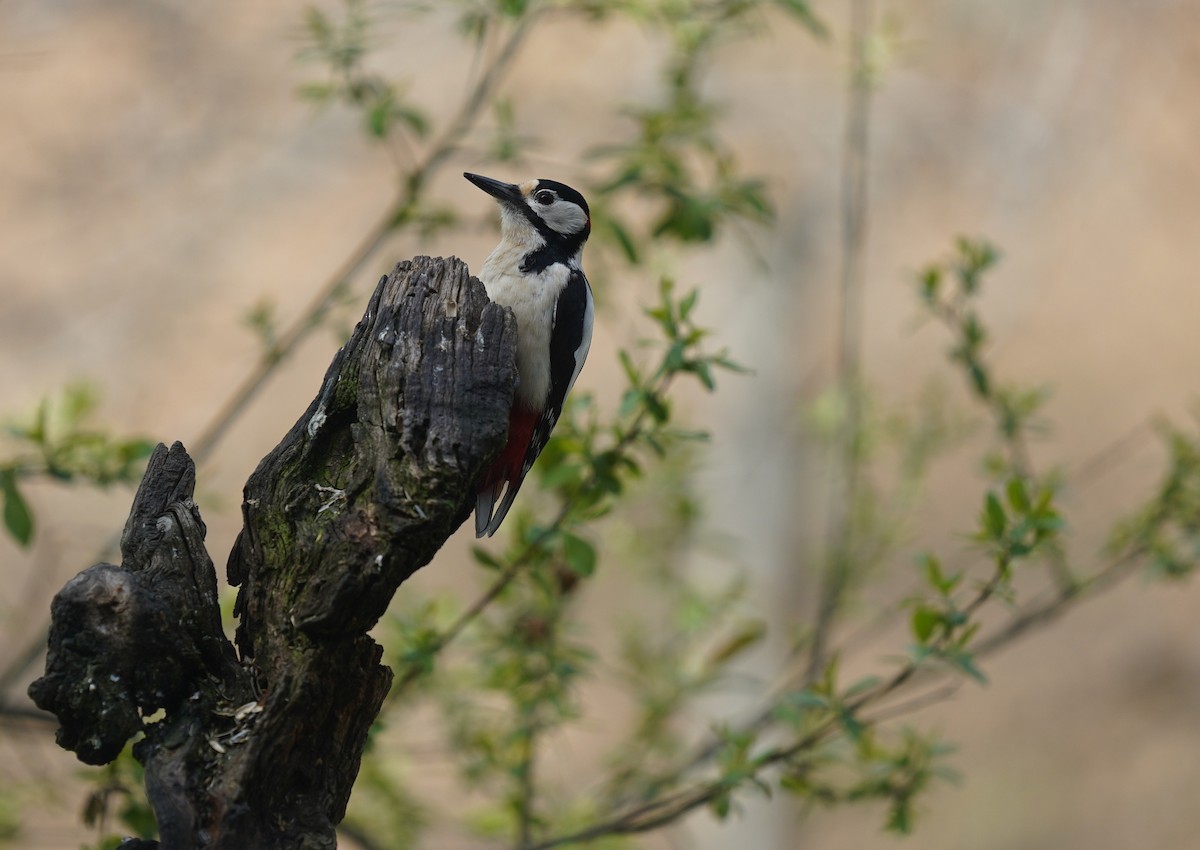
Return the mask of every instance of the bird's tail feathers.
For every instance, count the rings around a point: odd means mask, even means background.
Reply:
[[[486,535],[491,536],[495,529],[489,530],[493,509],[505,482],[500,481],[493,484],[487,485],[478,492],[475,513],[475,529],[477,538],[481,538]]]
[[[509,481],[508,488],[504,492],[504,501],[499,506],[485,529],[489,538],[494,534],[509,513],[509,509],[512,505],[512,499],[517,498],[517,490],[521,489],[522,478],[514,481]],[[475,513],[475,528],[477,533],[479,528],[479,514]],[[499,488],[495,495],[499,496]],[[482,533],[477,535],[482,538]]]

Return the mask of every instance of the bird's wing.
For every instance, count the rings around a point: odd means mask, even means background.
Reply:
[[[525,477],[548,441],[551,433],[560,416],[567,396],[584,364],[590,346],[594,316],[594,306],[589,283],[581,270],[573,268],[556,304],[550,343],[551,383],[546,402],[534,427],[525,455],[519,478],[509,482],[503,500],[488,524],[486,532],[489,536],[494,533],[507,513]]]

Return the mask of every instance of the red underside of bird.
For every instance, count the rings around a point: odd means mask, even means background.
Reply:
[[[512,496],[522,483],[522,475],[527,454],[540,413],[519,403],[515,403],[511,411],[506,445],[484,474],[480,487],[480,493],[491,493],[493,501],[498,500],[503,485],[507,482]],[[511,503],[510,499],[505,501]]]

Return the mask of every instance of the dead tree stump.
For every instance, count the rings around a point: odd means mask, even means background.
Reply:
[[[333,849],[367,736],[391,683],[391,671],[380,664],[381,650],[365,633],[382,615],[400,584],[431,559],[450,534],[470,515],[479,474],[504,443],[514,384],[515,323],[511,313],[489,302],[483,287],[460,260],[421,258],[401,263],[379,283],[364,316],[329,368],[316,398],[276,448],[263,459],[245,486],[244,524],[229,559],[228,580],[238,587],[236,648],[222,633],[214,568],[204,546],[205,528],[193,499],[196,468],[181,444],[156,447],[122,533],[122,565],[98,564],[77,575],[55,596],[46,674],[29,688],[35,703],[59,717],[58,742],[90,765],[111,762],[136,732],[146,733],[133,752],[143,767],[164,850]]]

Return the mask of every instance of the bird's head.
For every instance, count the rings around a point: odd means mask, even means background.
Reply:
[[[565,258],[577,258],[590,233],[591,225],[588,203],[578,191],[560,182],[546,179],[533,179],[520,184],[512,184],[471,173],[464,173],[464,177],[481,189],[496,198],[500,205],[502,239],[527,243],[534,247],[546,247]]]

